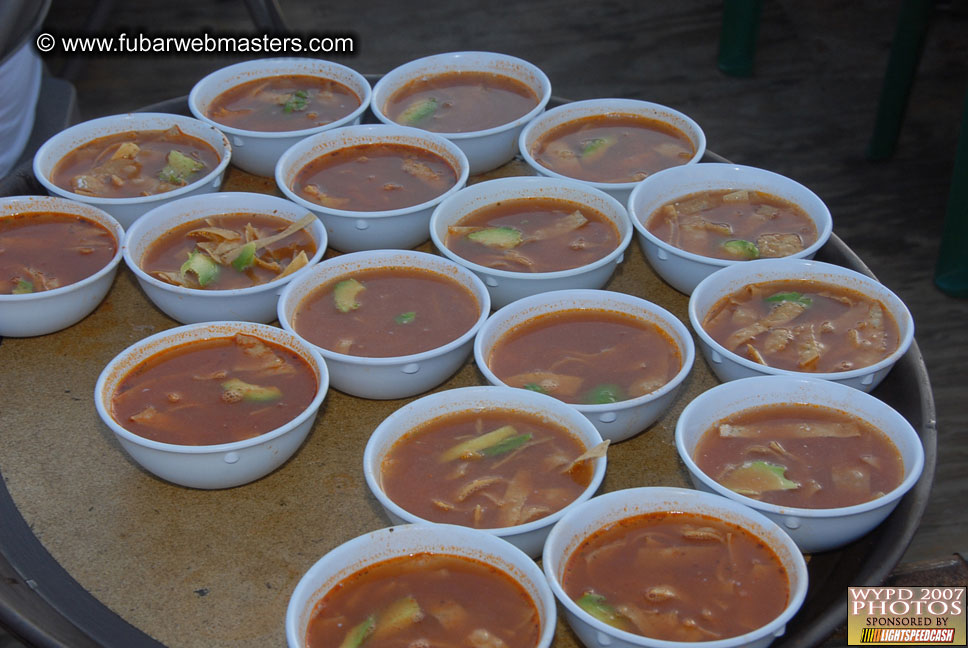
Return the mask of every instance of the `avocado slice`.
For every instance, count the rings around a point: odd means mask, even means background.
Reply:
[[[414,124],[423,120],[432,115],[437,110],[438,102],[436,98],[431,97],[423,99],[412,104],[405,109],[399,116],[398,121],[408,124]]]
[[[224,391],[236,391],[241,393],[243,400],[250,402],[263,403],[275,401],[282,397],[282,392],[278,387],[272,386],[266,387],[248,383],[237,378],[233,378],[221,384]]]
[[[365,290],[365,286],[360,282],[353,278],[338,282],[335,287],[333,295],[336,308],[341,312],[348,312],[360,308],[360,303],[356,300],[359,293]]]
[[[594,162],[601,158],[617,141],[615,137],[601,137],[588,140],[584,142],[581,150],[580,157],[583,162]]]
[[[809,296],[805,296],[801,293],[797,292],[779,292],[764,298],[764,301],[772,303],[779,303],[789,301],[797,303],[805,308],[809,308],[812,304],[812,300]]]
[[[34,286],[32,282],[23,279],[19,279],[16,284],[12,291],[12,294],[29,294],[34,292]]]
[[[205,253],[192,250],[189,254],[188,260],[181,266],[180,272],[183,279],[188,272],[195,273],[200,286],[204,287],[216,279],[220,271],[219,265]]]
[[[256,248],[254,241],[250,241],[241,247],[239,253],[232,262],[233,268],[239,272],[243,272],[253,265],[255,256]]]
[[[205,168],[205,164],[200,161],[193,158],[173,149],[169,153],[167,157],[167,163],[159,173],[159,179],[170,184],[183,185],[187,184],[189,176]]]
[[[424,613],[413,596],[406,596],[393,602],[379,615],[373,637],[378,638],[401,631],[416,623],[420,622],[424,617]]]
[[[800,484],[785,477],[786,466],[763,461],[752,461],[735,468],[725,475],[720,481],[723,485],[740,494],[755,497],[769,491],[790,490],[799,488]]]
[[[371,615],[363,621],[349,630],[338,648],[359,648],[373,633],[376,627],[376,619],[375,615]]]
[[[587,591],[575,601],[584,611],[600,621],[616,628],[627,631],[634,632],[631,622],[608,603],[606,597],[591,591]]]
[[[502,455],[510,452],[522,446],[532,439],[532,434],[527,433],[510,437],[496,444],[478,451],[483,455],[487,457],[492,457]]]
[[[509,227],[503,226],[501,227],[492,227],[476,231],[467,235],[468,239],[486,246],[504,249],[514,248],[522,242],[522,233],[516,229]]]
[[[731,239],[722,243],[722,248],[728,253],[734,256],[745,259],[754,259],[759,258],[760,254],[758,247],[753,243],[749,241],[741,239]]]

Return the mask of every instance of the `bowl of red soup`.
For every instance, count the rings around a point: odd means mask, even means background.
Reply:
[[[872,391],[913,343],[914,324],[908,308],[892,291],[871,277],[836,265],[803,259],[768,259],[723,268],[701,281],[691,295],[688,308],[690,322],[700,341],[700,346],[712,371],[723,381],[759,375],[796,375],[838,381],[864,391]]]
[[[15,196],[0,199],[0,336],[22,337],[48,334],[71,326],[91,313],[102,301],[112,285],[120,259],[124,232],[119,223],[104,211],[92,206],[56,197]]]
[[[556,621],[556,602],[543,575],[532,559],[508,542],[487,533],[458,526],[421,524],[389,527],[361,535],[329,551],[306,571],[293,591],[286,612],[286,637],[289,648],[329,648],[365,646],[458,646],[516,648],[548,648],[553,640]]]
[[[374,86],[372,108],[374,115],[384,123],[420,128],[443,135],[463,150],[469,161],[471,175],[491,170],[511,160],[517,154],[517,139],[525,124],[543,111],[551,97],[551,84],[547,77],[537,66],[516,57],[493,52],[452,52],[412,60],[388,72]]]
[[[491,295],[493,307],[499,308],[521,297],[548,291],[571,288],[602,288],[622,261],[633,231],[624,207],[608,194],[571,181],[552,178],[519,177],[496,179],[468,186],[445,200],[435,209],[430,222],[431,239],[443,255],[469,268],[483,280]]]
[[[96,206],[111,214],[126,229],[141,215],[159,204],[182,197],[218,191],[231,157],[231,147],[226,137],[213,126],[189,117],[164,113],[131,113],[104,117],[77,124],[53,136],[39,148],[33,159],[33,173],[49,193]]]
[[[834,382],[784,376],[762,376],[723,383],[701,394],[686,406],[679,418],[675,433],[677,449],[697,488],[734,499],[763,513],[787,531],[802,551],[810,553],[838,548],[864,535],[883,521],[921,476],[924,460],[923,446],[913,427],[896,411],[877,398]]]
[[[597,490],[606,472],[606,443],[588,419],[558,400],[541,394],[504,387],[487,386],[452,389],[424,396],[400,408],[381,423],[371,435],[364,454],[364,472],[368,486],[394,524],[428,522],[460,525],[482,530],[507,540],[535,559],[539,557],[550,527],[576,504],[588,500]]]
[[[267,323],[275,320],[278,297],[285,286],[321,259],[325,251],[327,239],[324,227],[315,215],[290,201],[271,195],[242,192],[226,192],[203,196],[192,196],[164,204],[147,213],[129,228],[125,238],[124,253],[125,259],[145,293],[154,304],[172,318],[182,323],[222,320],[253,321]]]
[[[470,355],[474,337],[490,311],[489,294],[481,281],[470,271],[446,259],[423,252],[398,250],[371,250],[343,255],[322,261],[286,287],[279,300],[278,317],[280,324],[312,345],[325,357],[336,389],[363,398],[388,399],[409,397],[436,387],[458,370]]]
[[[604,439],[617,442],[639,434],[651,425],[672,405],[692,367],[695,351],[692,336],[680,320],[658,305],[628,294],[609,291],[574,289],[548,292],[520,299],[496,311],[485,323],[475,340],[474,351],[476,364],[489,383],[544,393],[563,401],[589,418]]]
[[[317,214],[326,227],[331,247],[344,252],[377,249],[409,249],[429,239],[429,222],[432,211],[440,202],[463,187],[468,177],[468,159],[457,146],[441,136],[414,128],[379,124],[342,127],[316,134],[294,145],[283,154],[276,167],[276,183],[285,196]]]
[[[817,195],[792,179],[759,168],[715,163],[702,163],[665,169],[647,178],[633,189],[628,202],[629,213],[644,255],[657,274],[679,291],[689,295],[702,279],[721,268],[752,260],[772,258],[812,258],[829,238],[832,231],[832,221],[829,210]]]
[[[329,379],[325,362],[314,349],[287,331],[257,323],[211,322],[173,328],[148,337],[123,350],[102,370],[95,388],[95,405],[100,417],[134,461],[150,473],[175,484],[200,489],[219,489],[244,485],[268,475],[292,457],[307,437],[328,389]]]
[[[273,177],[276,162],[285,150],[305,137],[332,128],[358,123],[370,102],[371,88],[365,77],[347,66],[320,59],[296,58],[273,58],[245,61],[216,70],[197,82],[188,96],[189,108],[195,117],[216,127],[230,139],[233,147],[233,164],[243,170],[261,176]]]
[[[695,121],[678,111],[655,103],[629,99],[589,99],[565,104],[551,109],[532,120],[519,135],[519,151],[526,162],[540,175],[578,180],[610,194],[625,204],[631,191],[638,182],[664,169],[698,162],[704,155],[706,143],[703,131]]]
[[[764,647],[783,634],[787,623],[797,613],[806,595],[808,575],[804,558],[791,538],[769,518],[737,502],[707,493],[679,488],[651,487],[612,491],[575,507],[550,532],[543,554],[543,569],[572,629],[587,648],[669,648],[673,646]]]

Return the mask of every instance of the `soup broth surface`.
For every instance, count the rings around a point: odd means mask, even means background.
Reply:
[[[464,411],[434,419],[409,432],[395,443],[384,459],[381,469],[382,486],[390,498],[404,509],[422,518],[436,522],[483,528],[507,527],[530,522],[562,509],[579,496],[590,483],[594,466],[592,461],[575,462],[586,450],[584,444],[564,428],[531,414],[509,410]]]
[[[712,338],[730,350],[755,362],[787,370],[810,372],[839,372],[869,366],[885,358],[897,349],[899,342],[899,329],[890,312],[881,302],[855,291],[816,281],[784,280],[749,285],[717,302],[705,316],[702,325]]]
[[[117,252],[117,242],[112,233],[100,224],[82,217],[69,214],[49,212],[29,212],[0,217],[0,294],[26,294],[50,290],[75,283],[96,273],[106,266]]]
[[[708,516],[670,512],[633,516],[605,526],[584,540],[568,559],[562,577],[563,589],[578,605],[603,622],[636,634],[669,641],[711,641],[745,634],[775,619],[786,607],[789,595],[789,578],[779,558],[763,541],[738,526]]]
[[[776,196],[759,191],[726,189],[700,192],[684,196],[661,207],[650,216],[646,224],[648,230],[658,238],[678,248],[707,257],[735,260],[781,257],[796,254],[817,241],[817,228],[804,210],[797,205]]]
[[[346,116],[359,107],[361,101],[357,94],[345,85],[334,80],[307,75],[280,75],[245,82],[221,93],[209,104],[206,114],[211,119],[227,126],[246,130],[272,132],[303,130],[327,124]]]
[[[528,85],[508,76],[488,72],[470,71],[455,71],[439,74],[428,75],[412,81],[395,92],[387,100],[384,111],[389,118],[398,123],[440,133],[459,133],[483,130],[499,126],[524,116],[538,104],[538,97]]]
[[[632,115],[616,113],[582,118],[554,127],[535,141],[530,150],[531,155],[542,165],[560,174],[586,181],[610,183],[637,182],[662,169],[685,164],[695,155],[695,148],[686,134],[665,122]]]
[[[315,606],[307,628],[306,644],[308,648],[337,648],[361,645],[367,648],[388,648],[465,646],[487,648],[534,648],[540,635],[540,622],[536,606],[525,590],[501,570],[476,560],[460,556],[430,553],[416,553],[373,564],[353,574],[334,587]],[[364,643],[357,643],[353,633],[366,637]]]
[[[454,252],[470,261],[487,267],[517,272],[552,272],[584,266],[608,255],[618,246],[620,236],[617,229],[604,215],[589,207],[565,200],[549,198],[525,198],[501,201],[470,213],[448,229],[445,245]]]

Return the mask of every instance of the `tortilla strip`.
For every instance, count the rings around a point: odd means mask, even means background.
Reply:
[[[803,313],[806,307],[801,303],[793,301],[784,301],[774,308],[764,317],[758,321],[735,332],[727,338],[725,346],[732,350],[774,327],[788,323]]]
[[[771,436],[782,438],[846,438],[859,437],[861,433],[859,427],[853,422],[843,422],[793,423],[774,424]],[[720,424],[719,429],[719,436],[729,438],[758,438],[762,436],[759,425],[742,425]]]

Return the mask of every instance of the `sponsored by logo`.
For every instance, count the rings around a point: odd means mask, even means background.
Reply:
[[[939,645],[966,646],[966,587],[849,587],[848,592],[848,645]]]

